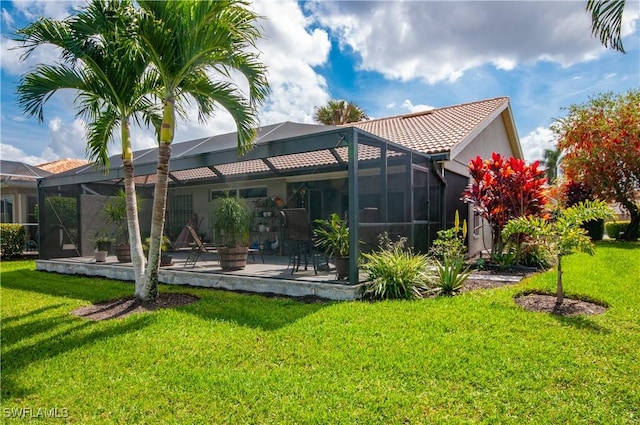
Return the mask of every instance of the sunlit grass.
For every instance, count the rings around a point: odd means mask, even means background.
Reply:
[[[640,246],[636,244],[600,244],[594,257],[577,253],[563,260],[566,294],[604,301],[610,309],[601,316],[566,318],[524,311],[513,302],[514,295],[531,289],[553,291],[555,271],[534,276],[516,286],[468,293],[457,297],[413,301],[300,303],[296,301],[218,291],[162,286],[161,291],[191,292],[202,299],[196,304],[104,322],[91,322],[68,314],[78,306],[133,294],[133,285],[112,281],[35,272],[33,262],[2,262],[2,408],[7,409],[65,408],[72,423],[385,423],[637,423],[640,419]]]

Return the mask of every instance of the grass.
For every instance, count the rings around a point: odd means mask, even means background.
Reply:
[[[132,294],[133,285],[119,282],[36,272],[32,261],[1,263],[2,341],[2,391],[3,423],[25,423],[24,418],[10,418],[20,409],[63,409],[69,423],[173,423],[177,424],[226,423],[383,423],[536,423],[639,423],[640,415],[640,244],[602,243],[593,257],[577,253],[566,258],[565,288],[568,295],[600,300],[610,308],[601,316],[565,318],[524,311],[513,302],[514,295],[531,289],[554,291],[555,272],[541,273],[515,286],[467,293],[457,297],[412,301],[300,303],[290,300],[210,290],[162,286],[161,291],[187,292],[202,298],[197,304],[104,322],[91,322],[68,314],[81,305]],[[36,423],[57,422],[61,419],[34,418]]]

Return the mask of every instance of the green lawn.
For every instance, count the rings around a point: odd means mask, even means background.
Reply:
[[[601,316],[564,318],[521,310],[513,301],[514,294],[533,289],[553,291],[555,272],[539,274],[513,287],[471,292],[460,296],[416,301],[299,303],[295,301],[219,291],[162,286],[161,291],[189,292],[202,298],[194,305],[104,322],[92,322],[69,315],[71,310],[86,304],[132,294],[132,284],[35,272],[33,261],[1,263],[2,351],[2,423],[25,423],[24,419],[7,418],[20,412],[35,416],[39,409],[55,409],[71,423],[195,423],[342,423],[346,424],[429,423],[529,423],[540,424],[593,423],[640,423],[640,244],[601,243],[594,257],[576,253],[566,258],[565,286],[568,296],[577,295],[605,302],[611,308]],[[34,417],[33,423],[48,422]]]

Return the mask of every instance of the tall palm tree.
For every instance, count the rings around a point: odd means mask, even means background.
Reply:
[[[16,32],[17,39],[25,50],[23,59],[27,57],[38,47],[46,44],[57,46],[62,51],[60,60],[53,64],[42,64],[23,76],[18,87],[18,102],[26,113],[43,121],[43,107],[53,94],[59,90],[70,89],[77,91],[78,115],[87,119],[87,156],[99,166],[109,167],[108,148],[119,128],[121,141],[125,188],[127,204],[127,223],[136,282],[140,282],[144,272],[144,259],[140,234],[134,179],[133,156],[130,135],[130,119],[144,126],[159,120],[158,108],[147,95],[153,88],[152,81],[144,77],[146,62],[139,47],[134,44],[134,11],[131,0],[111,2],[95,0],[79,13],[63,20],[41,19]]]
[[[365,113],[357,104],[343,100],[329,100],[326,106],[316,107],[314,111],[314,120],[319,123],[327,125],[341,125],[353,122],[356,122],[368,119]]]
[[[159,136],[157,182],[155,187],[148,264],[139,298],[148,301],[157,298],[158,271],[161,237],[164,225],[167,195],[169,163],[175,128],[175,114],[181,112],[181,105],[193,100],[199,109],[199,121],[204,121],[220,106],[227,110],[235,120],[238,136],[238,156],[251,149],[256,136],[257,118],[257,108],[269,92],[265,67],[259,60],[254,43],[260,35],[254,24],[259,17],[248,8],[248,3],[240,0],[206,1],[176,1],[164,2],[140,0],[139,4],[141,11],[138,29],[138,36],[150,62],[149,75],[156,79],[161,89],[160,99],[163,105],[163,116]],[[229,81],[230,73],[234,70],[242,74],[248,84],[249,94],[248,99],[237,85]]]
[[[626,0],[587,0],[586,10],[591,13],[592,19],[592,34],[598,37],[603,45],[614,49],[620,52],[625,53],[622,42],[621,34],[622,20],[623,12],[626,4]]]
[[[544,149],[543,154],[543,160],[540,162],[545,165],[546,169],[545,171],[547,180],[550,184],[554,184],[557,178],[557,171],[560,155],[561,154],[560,150],[556,148],[557,149]]]

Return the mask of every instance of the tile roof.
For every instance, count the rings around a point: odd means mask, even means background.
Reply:
[[[65,158],[42,164],[38,165],[37,167],[53,174],[61,173],[82,166],[87,165],[89,162],[85,160]]]
[[[354,126],[368,132],[414,150],[429,154],[447,152],[463,141],[487,120],[490,116],[505,109],[510,101],[507,97],[495,98],[403,115],[385,118],[375,119],[348,124],[348,126]]]

